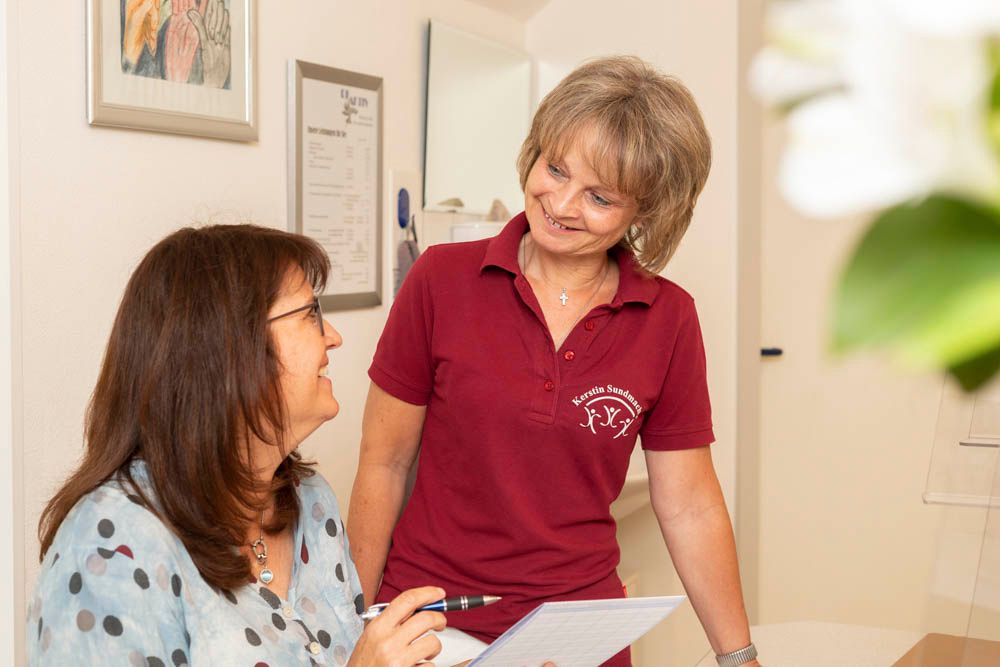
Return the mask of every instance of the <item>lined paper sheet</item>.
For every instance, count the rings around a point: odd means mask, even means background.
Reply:
[[[623,599],[551,602],[542,604],[502,635],[471,663],[469,667],[540,667],[548,660],[560,667],[596,667],[635,641],[677,608],[686,599],[685,595]]]

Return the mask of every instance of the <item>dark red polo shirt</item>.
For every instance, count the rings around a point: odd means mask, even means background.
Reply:
[[[368,374],[377,385],[404,402],[427,406],[415,489],[394,531],[379,600],[387,601],[406,588],[434,584],[451,594],[501,594],[503,601],[487,608],[449,614],[448,624],[490,641],[545,600],[621,597],[615,523],[608,508],[621,491],[637,435],[646,449],[669,450],[706,446],[713,441],[702,338],[692,297],[670,281],[642,273],[629,251],[614,249],[620,272],[619,290],[611,303],[598,306],[578,322],[559,350],[555,350],[535,295],[518,267],[517,249],[528,223],[522,212],[494,239],[430,247],[415,263],[394,304]]]

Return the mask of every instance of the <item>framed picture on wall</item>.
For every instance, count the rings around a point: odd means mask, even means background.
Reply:
[[[383,109],[382,78],[296,60],[289,62],[288,155],[289,230],[312,237],[327,251],[331,266],[326,292],[319,297],[324,310],[338,310],[379,305],[381,301],[382,277],[382,127]]]
[[[88,121],[93,125],[104,125],[254,142],[258,135],[255,94],[255,0],[88,0]]]

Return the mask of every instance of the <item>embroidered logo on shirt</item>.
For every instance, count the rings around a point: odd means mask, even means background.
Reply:
[[[612,439],[617,439],[627,434],[629,428],[638,418],[644,409],[628,390],[622,389],[611,384],[596,386],[571,399],[574,405],[580,407],[584,412],[584,421],[579,425],[596,435],[599,430],[610,430],[614,432]]]

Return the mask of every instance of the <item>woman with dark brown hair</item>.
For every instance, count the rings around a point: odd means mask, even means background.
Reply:
[[[364,627],[359,617],[363,601],[335,495],[295,448],[340,409],[327,374],[327,352],[341,345],[341,336],[323,317],[317,296],[325,285],[329,267],[325,252],[311,240],[281,231],[245,225],[181,229],[161,241],[144,258],[129,280],[114,324],[88,414],[83,461],[46,506],[39,525],[42,567],[29,611],[28,652],[31,665],[101,664],[116,665],[411,665],[435,655],[441,644],[428,630],[444,628],[444,615],[413,610],[445,595],[440,588],[426,587],[403,592],[382,615]]]

